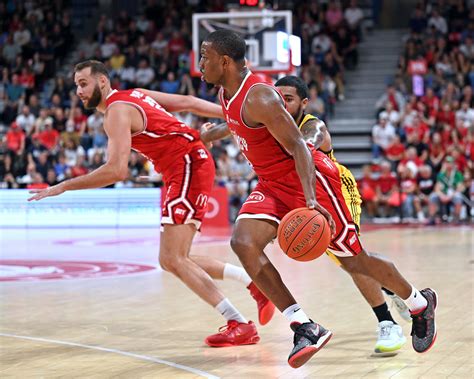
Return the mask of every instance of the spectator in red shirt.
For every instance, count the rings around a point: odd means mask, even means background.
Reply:
[[[10,125],[10,129],[7,132],[4,138],[5,138],[7,149],[16,155],[22,155],[24,151],[25,147],[25,139],[26,137],[24,131],[20,128],[16,122],[14,122]]]
[[[451,103],[447,103],[442,104],[442,108],[437,114],[436,121],[438,128],[443,128],[444,125],[449,125],[450,129],[451,130],[455,128],[455,114],[452,110],[451,107]]]
[[[454,133],[452,132],[456,132],[447,124],[444,124],[442,128],[439,130],[440,132],[442,143],[443,145],[446,149],[450,147],[454,142]]]
[[[35,85],[35,75],[30,71],[32,70],[26,67],[23,67],[19,79],[20,84],[26,89],[30,90],[34,89]]]
[[[460,146],[455,146],[452,150],[450,155],[451,155],[457,168],[461,173],[465,172],[466,168],[468,167],[468,163],[466,157],[462,154],[462,150]]]
[[[417,191],[417,184],[416,177],[410,169],[403,165],[399,165],[398,170],[400,177],[401,200],[400,197],[400,193],[396,193],[395,197],[397,201],[395,201],[390,204],[397,208],[401,202],[403,209],[403,213],[404,217],[413,217],[415,212],[414,201]]]
[[[86,129],[87,116],[84,114],[82,108],[78,107],[71,109],[72,117],[72,118],[74,125],[75,131],[79,133],[80,137],[83,134]]]
[[[376,216],[376,194],[375,190],[376,186],[376,182],[371,175],[373,174],[370,166],[366,164],[363,168],[363,176],[358,182],[358,187],[364,204],[367,210],[369,217],[371,218]]]
[[[44,130],[37,133],[37,137],[42,145],[50,151],[54,152],[58,146],[60,134],[53,128],[53,123],[52,119],[47,119],[44,124]]]
[[[87,167],[85,165],[85,160],[84,155],[78,155],[76,160],[76,164],[71,168],[71,177],[76,177],[84,175],[88,173],[89,171]]]
[[[433,169],[436,174],[441,168],[442,162],[444,158],[446,153],[444,145],[440,133],[436,132],[432,136],[429,147],[429,153],[427,162]]]
[[[424,166],[424,161],[418,157],[416,148],[412,146],[411,146],[409,147],[408,147],[406,152],[405,157],[400,163],[400,165],[406,166],[413,174],[413,175],[417,175],[419,169],[423,164]]]
[[[174,31],[168,43],[168,50],[171,57],[174,61],[177,61],[177,57],[184,51],[186,47],[186,43],[181,34],[179,31]]]
[[[421,102],[427,107],[428,111],[429,114],[433,111],[438,111],[439,109],[440,102],[439,98],[435,95],[433,88],[429,87],[426,90],[426,94],[421,98]]]
[[[418,136],[419,141],[421,141],[425,142],[429,141],[429,133],[430,129],[426,123],[422,121],[420,114],[417,112],[413,116],[413,118],[411,124],[407,124],[404,129],[407,136],[416,133]]]
[[[396,175],[391,170],[391,166],[389,162],[383,161],[381,164],[381,174],[376,183],[376,206],[380,213],[382,217],[386,217],[390,215],[391,206],[389,203],[393,193],[398,192],[398,185]]]
[[[396,134],[393,140],[393,141],[385,151],[385,155],[387,159],[391,162],[392,168],[393,171],[397,168],[398,164],[404,157],[404,156],[406,149],[403,143],[401,143],[400,136]]]

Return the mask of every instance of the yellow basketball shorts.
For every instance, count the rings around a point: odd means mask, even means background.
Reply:
[[[339,170],[341,181],[341,185],[342,193],[344,197],[346,204],[351,214],[358,231],[360,230],[360,224],[361,208],[362,200],[359,192],[357,187],[357,183],[353,175],[349,169],[342,165],[337,162],[335,163]],[[337,265],[341,265],[341,263],[335,255],[328,251],[326,253]]]

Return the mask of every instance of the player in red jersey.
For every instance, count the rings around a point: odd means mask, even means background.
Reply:
[[[39,200],[46,197],[59,195],[65,191],[103,187],[125,179],[128,175],[129,150],[134,149],[147,157],[162,174],[167,190],[163,208],[163,230],[160,241],[160,264],[163,269],[175,275],[200,297],[223,315],[227,321],[227,329],[206,338],[205,342],[211,346],[232,346],[258,343],[259,339],[255,325],[247,321],[216,286],[211,276],[216,279],[231,278],[246,284],[259,307],[259,320],[265,324],[272,316],[274,307],[257,288],[243,268],[220,262],[209,257],[188,256],[195,233],[199,229],[207,208],[207,203],[214,181],[214,161],[199,138],[199,133],[185,125],[168,112],[188,110],[206,117],[223,117],[218,105],[193,97],[167,94],[141,89],[134,89],[123,91],[112,90],[107,70],[100,61],[85,61],[75,66],[76,93],[88,109],[96,109],[105,114],[104,129],[108,137],[107,162],[89,174],[65,181],[46,189],[29,191],[35,194],[29,200]]]
[[[208,35],[201,45],[200,67],[203,81],[221,86],[219,96],[228,127],[224,132],[210,130],[200,136],[205,143],[226,136],[229,129],[236,140],[240,149],[252,165],[259,178],[259,182],[242,207],[238,217],[230,244],[246,270],[256,284],[288,319],[295,334],[294,345],[288,360],[291,367],[300,367],[328,342],[331,332],[310,320],[297,303],[282,281],[280,275],[265,255],[263,249],[276,235],[278,223],[285,214],[295,208],[305,206],[320,210],[329,221],[333,232],[330,251],[339,257],[345,269],[350,272],[356,272],[369,276],[404,299],[413,316],[413,345],[416,351],[423,352],[429,349],[434,342],[436,335],[434,316],[437,301],[435,292],[429,288],[420,292],[404,279],[392,263],[382,258],[367,254],[362,247],[353,220],[342,195],[339,171],[332,160],[323,153],[313,148],[311,153],[291,116],[286,110],[284,100],[274,87],[263,82],[249,71],[245,65],[245,40],[236,33],[228,30],[218,30]],[[315,142],[320,142],[323,137],[322,133],[316,133]]]

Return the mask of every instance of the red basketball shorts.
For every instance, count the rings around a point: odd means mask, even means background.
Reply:
[[[338,256],[346,257],[358,255],[363,249],[353,220],[342,193],[339,171],[333,161],[321,152],[313,152],[313,157],[315,162],[317,183],[316,188],[317,201],[332,215],[336,225],[336,232],[329,247],[329,251]],[[237,219],[251,218],[272,220],[278,223],[287,213],[293,209],[307,206],[298,174],[294,171],[274,181],[259,180],[258,184],[242,206]]]
[[[164,181],[167,188],[162,210],[162,224],[182,224],[193,223],[199,231],[201,223],[206,213],[208,200],[213,187],[215,172],[214,162],[208,151],[202,145],[197,145],[186,154],[180,157],[177,157],[173,164],[166,172],[163,176]]]

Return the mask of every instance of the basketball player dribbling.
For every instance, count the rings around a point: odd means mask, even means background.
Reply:
[[[331,159],[321,152],[313,148],[310,152],[291,115],[286,111],[284,101],[276,89],[251,73],[245,65],[245,40],[236,33],[228,30],[219,30],[209,34],[202,43],[200,66],[203,81],[220,86],[219,97],[227,124],[240,149],[253,167],[259,178],[259,182],[242,207],[237,218],[231,241],[232,248],[255,283],[287,318],[294,333],[294,346],[288,358],[289,365],[295,368],[304,364],[330,340],[331,332],[309,319],[282,281],[278,272],[266,256],[263,250],[268,243],[275,238],[279,221],[292,209],[305,206],[318,209],[329,220],[333,234],[329,250],[339,258],[345,270],[369,276],[404,299],[412,314],[413,323],[412,344],[417,352],[427,351],[435,341],[436,335],[434,316],[437,300],[436,293],[430,289],[419,291],[404,279],[391,262],[376,256],[367,254],[362,247],[356,228],[342,194],[339,170]],[[200,135],[205,143],[224,136],[211,130]]]
[[[337,161],[334,153],[330,134],[324,122],[318,118],[305,112],[309,99],[309,91],[307,85],[302,79],[295,76],[285,76],[277,81],[275,85],[284,97],[286,104],[286,108],[297,124],[305,140],[311,143],[313,147],[324,153],[334,162],[338,169],[341,177],[342,193],[358,232],[360,231],[361,200],[356,181],[350,170]],[[394,354],[405,344],[406,340],[401,327],[395,322],[385,301],[380,284],[367,276],[356,273],[350,273],[355,284],[371,307],[378,320],[378,338],[374,350],[375,354]],[[383,289],[392,299],[401,316],[406,320],[410,320],[410,315],[408,309],[401,299],[390,291]],[[338,258],[328,250],[327,255],[338,265],[342,267]]]
[[[218,261],[208,257],[195,257],[188,255],[195,233],[199,229],[207,208],[206,200],[209,196],[214,182],[214,161],[199,138],[199,133],[177,120],[169,111],[189,111],[207,117],[222,117],[222,111],[218,105],[190,96],[173,95],[140,89],[121,91],[111,89],[109,75],[103,63],[89,60],[75,65],[74,78],[77,88],[76,92],[86,108],[105,112],[104,129],[108,137],[107,162],[89,174],[64,181],[47,189],[30,191],[33,195],[29,200],[40,200],[47,197],[59,195],[66,191],[103,187],[125,179],[129,175],[128,164],[131,149],[138,151],[153,163],[156,170],[162,173],[167,190],[163,207],[162,228],[159,260],[162,268],[176,276],[196,294],[222,314],[227,321],[227,326],[218,333],[207,337],[205,341],[209,346],[218,347],[254,344],[260,340],[254,323],[246,320],[217,287],[212,279],[235,279],[245,284],[257,302],[260,323],[267,323],[273,315],[274,306],[257,288],[243,268]]]
[[[332,147],[331,137],[323,121],[312,115],[304,113],[308,100],[308,87],[300,78],[293,76],[287,76],[278,80],[275,84],[285,99],[286,108],[303,134],[304,139],[323,152],[333,160],[339,170],[341,178],[342,191],[344,198],[358,231],[360,230],[361,200],[356,181],[349,169],[337,162]],[[394,320],[382,294],[380,284],[367,276],[355,273],[349,273],[358,288],[372,309],[379,322],[377,330],[378,338],[374,350],[375,355],[383,356],[396,354],[406,342],[402,329]],[[389,290],[382,288],[392,300],[393,304],[403,319],[407,321],[411,321],[410,313],[403,300]],[[206,133],[209,128],[214,127],[213,132],[217,132],[221,128],[220,133],[230,133],[227,123],[216,125],[205,123],[202,130]],[[329,251],[325,252],[338,266],[342,267],[338,258]],[[317,132],[321,132],[324,137],[320,142],[313,141]]]

